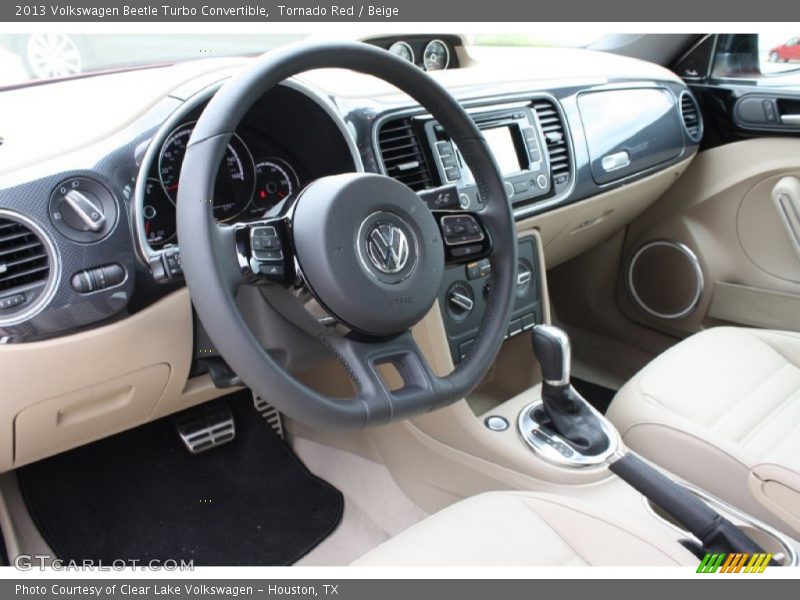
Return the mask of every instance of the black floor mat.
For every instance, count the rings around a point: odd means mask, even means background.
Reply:
[[[593,407],[603,414],[607,411],[616,393],[616,391],[591,382],[573,377],[571,380],[573,386]]]
[[[314,548],[338,526],[343,512],[343,497],[337,489],[310,473],[294,454],[253,409],[249,393],[238,393],[227,398],[237,423],[235,441],[193,457],[181,444],[171,419],[164,419],[19,469],[18,476],[27,505],[44,538],[62,560],[94,559],[109,563],[115,560],[190,559],[198,566],[290,565]]]

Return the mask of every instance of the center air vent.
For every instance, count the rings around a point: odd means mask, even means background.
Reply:
[[[697,143],[701,140],[703,132],[703,124],[699,107],[694,97],[689,92],[685,91],[680,95],[680,103],[681,117],[687,134],[692,141]]]
[[[378,141],[380,153],[383,160],[387,175],[405,184],[415,191],[426,189],[432,185],[431,174],[420,143],[410,118],[402,118],[388,121],[381,125],[378,134]]]
[[[533,108],[536,113],[541,126],[548,152],[552,177],[557,193],[569,184],[571,173],[571,163],[569,142],[560,113],[555,103],[551,100],[542,98],[533,101]]]
[[[36,232],[33,227],[16,218],[3,215],[0,218],[0,325],[16,321],[32,310],[44,299],[50,278],[51,264],[51,256],[40,233]]]

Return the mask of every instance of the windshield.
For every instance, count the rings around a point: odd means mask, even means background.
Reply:
[[[481,46],[514,46],[537,47],[557,47],[561,46],[574,47],[585,47],[599,40],[606,34],[601,32],[581,31],[574,32],[560,31],[556,31],[549,33],[485,33],[466,35],[467,44]]]
[[[304,34],[151,34],[141,33],[119,34],[93,34],[40,32],[34,33],[0,34],[0,87],[18,85],[33,81],[72,76],[102,71],[171,63],[207,58],[256,55],[281,45],[316,36]],[[584,46],[600,38],[603,34],[571,33],[562,32],[553,34],[497,33],[469,34],[465,36],[466,44],[472,46]]]

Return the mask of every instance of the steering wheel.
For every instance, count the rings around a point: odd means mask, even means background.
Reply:
[[[292,46],[270,51],[221,87],[199,117],[187,148],[181,172],[177,206],[177,224],[183,270],[194,308],[218,351],[245,384],[284,414],[317,428],[348,430],[386,423],[440,408],[464,397],[480,382],[495,358],[506,333],[514,296],[517,247],[513,216],[496,163],[482,134],[458,102],[440,85],[419,68],[379,48],[359,43],[323,43]],[[461,152],[476,181],[483,205],[477,212],[433,213],[417,193],[395,180],[379,174],[355,173],[324,177],[310,183],[284,211],[254,224],[217,225],[213,215],[215,178],[229,140],[253,102],[282,81],[307,70],[341,67],[380,78],[412,97],[440,123]],[[441,287],[446,258],[453,253],[445,225],[448,217],[461,217],[481,244],[492,265],[487,307],[470,353],[445,377],[434,374],[409,331],[432,308]],[[357,387],[355,398],[333,398],[309,388],[281,367],[254,337],[234,301],[238,289],[244,285],[258,285],[281,292],[302,285],[342,327],[324,327],[311,317],[292,293],[281,294],[284,316],[322,341],[341,362]],[[392,363],[404,381],[401,389],[388,389],[377,368],[383,363]]]

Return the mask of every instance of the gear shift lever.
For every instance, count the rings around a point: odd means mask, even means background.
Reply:
[[[583,398],[570,384],[570,374],[571,352],[569,338],[563,330],[550,325],[539,325],[534,328],[532,336],[533,351],[541,365],[544,381],[542,387],[542,400],[544,410],[549,420],[550,427],[561,437],[584,455],[595,455],[607,450],[611,441],[603,429],[600,419]]]
[[[544,380],[549,385],[558,387],[570,384],[571,348],[569,338],[565,332],[559,328],[549,325],[538,325],[533,330],[532,337],[533,351],[542,368]]]

